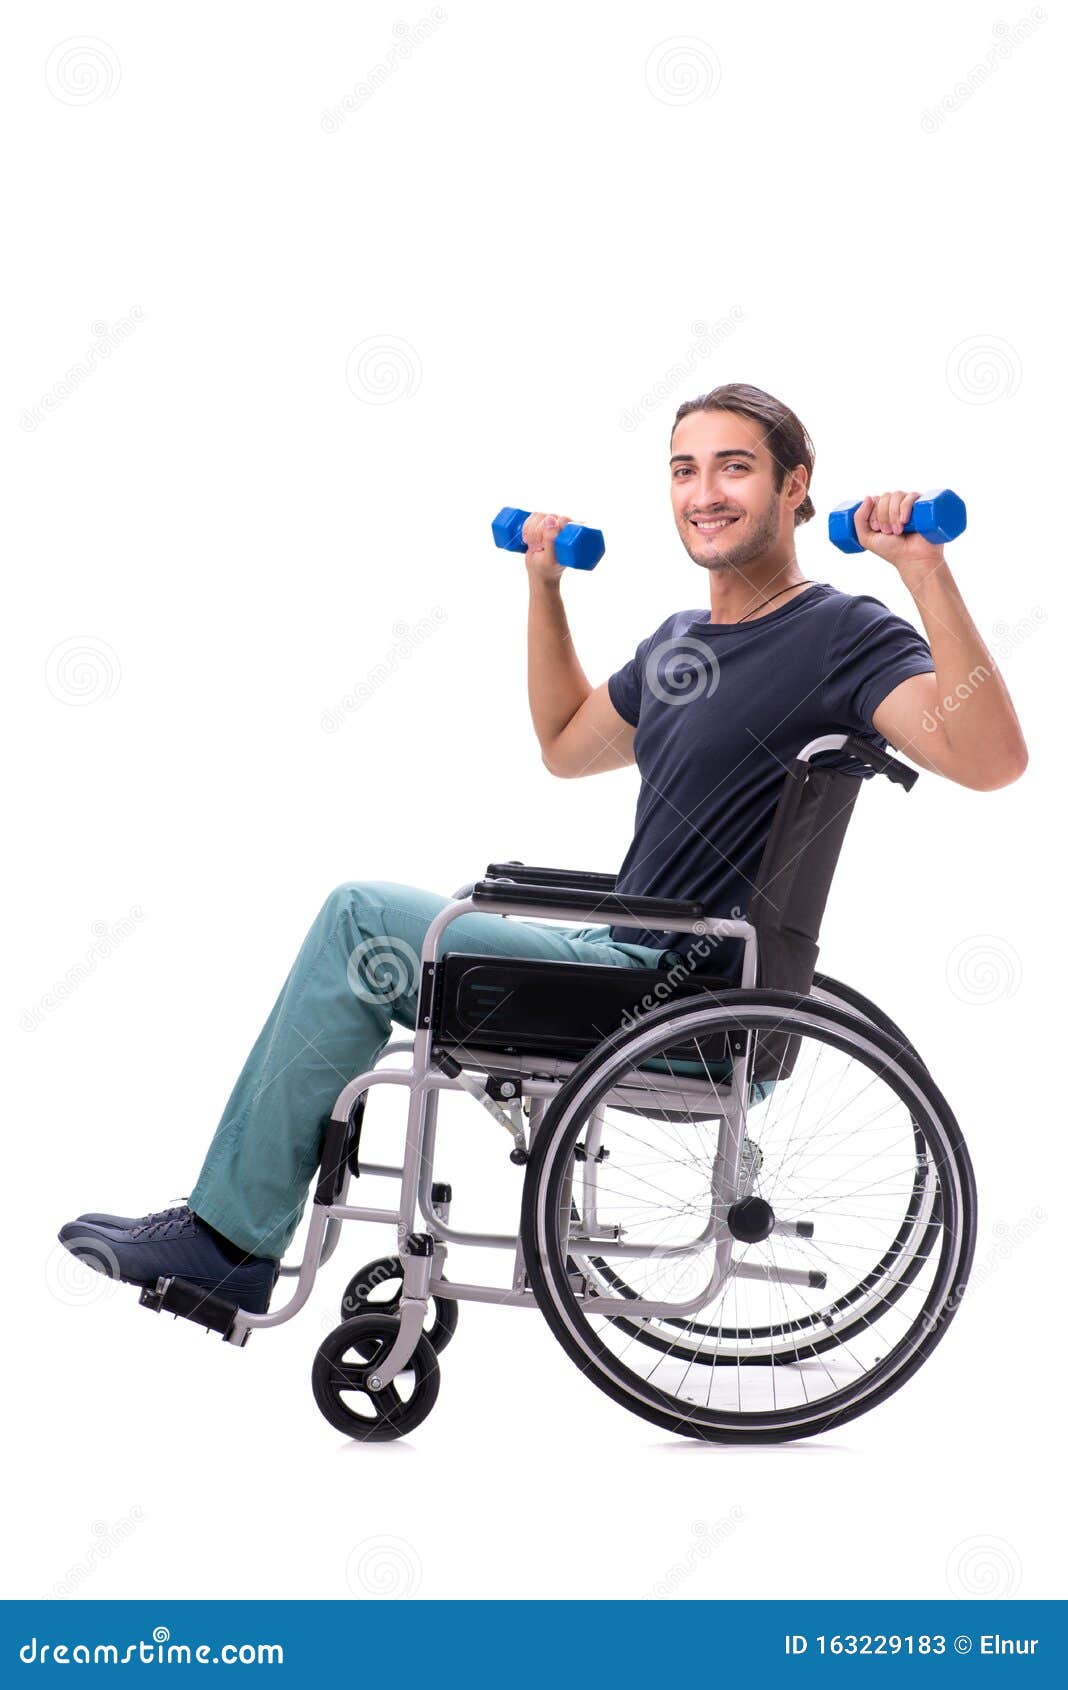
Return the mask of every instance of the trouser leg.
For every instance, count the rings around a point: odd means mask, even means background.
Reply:
[[[357,1074],[370,1069],[389,1040],[393,1022],[414,1030],[421,950],[429,924],[451,900],[434,892],[390,882],[348,882],[334,889],[323,903],[235,1084],[190,1197],[190,1208],[240,1247],[258,1255],[281,1256],[297,1230],[319,1155],[321,1124],[342,1088]],[[580,929],[477,913],[461,916],[445,931],[440,951],[538,957],[547,960],[611,963],[633,967],[654,967],[662,952],[612,941],[605,927]]]

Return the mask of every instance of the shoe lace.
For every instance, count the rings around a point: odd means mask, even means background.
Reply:
[[[184,1204],[149,1214],[137,1225],[131,1229],[130,1236],[138,1238],[158,1236],[165,1229],[174,1236],[193,1228],[196,1223],[196,1216]]]

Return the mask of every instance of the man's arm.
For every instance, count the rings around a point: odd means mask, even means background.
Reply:
[[[528,622],[528,699],[544,765],[557,777],[574,778],[633,763],[634,728],[620,717],[608,699],[607,683],[593,690],[580,664],[570,634],[560,588],[563,567],[555,563],[554,537],[568,519],[545,518],[536,512],[523,525],[530,590]]]
[[[925,629],[936,672],[908,678],[887,695],[873,714],[873,725],[882,736],[920,766],[974,790],[992,790],[1010,784],[1024,772],[1029,757],[1016,713],[995,662],[970,616],[946,562],[943,548],[901,531],[919,494],[897,492],[866,499],[855,516],[856,535],[863,545],[894,564],[914,599]]]
[[[618,715],[609,697],[607,682],[594,689],[554,742],[549,752],[543,751],[543,761],[553,774],[562,778],[576,778],[635,763],[633,747],[635,729]]]

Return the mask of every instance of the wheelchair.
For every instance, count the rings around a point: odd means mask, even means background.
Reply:
[[[820,922],[862,775],[812,762],[835,751],[911,790],[918,773],[858,738],[830,733],[806,743],[786,772],[746,919],[716,918],[695,901],[617,895],[614,875],[497,862],[432,921],[423,944],[414,1039],[394,1042],[343,1088],[323,1125],[318,1173],[302,1260],[281,1270],[297,1282],[282,1308],[256,1315],[169,1278],[141,1291],[141,1303],[194,1319],[236,1344],[299,1313],[348,1220],[381,1221],[396,1230],[396,1252],[363,1266],[347,1284],[337,1325],[320,1345],[312,1370],[313,1397],[330,1425],[356,1441],[403,1437],[430,1414],[440,1386],[439,1356],[456,1331],[458,1304],[472,1300],[541,1311],[566,1353],[609,1398],[664,1430],[713,1443],[774,1443],[823,1433],[875,1408],[916,1372],[942,1338],[964,1292],[975,1247],[976,1201],[972,1164],[955,1118],[917,1051],[892,1020],[858,992],[815,970]],[[469,910],[543,919],[602,921],[744,941],[740,986],[677,964],[650,970],[438,951],[448,924]],[[451,1187],[433,1176],[438,1103],[442,1093],[464,1090],[490,1113],[523,1180],[517,1233],[462,1232],[450,1224]],[[376,1086],[407,1087],[407,1125],[401,1166],[360,1163],[360,1140],[367,1100]],[[447,1279],[450,1244],[505,1250],[513,1259],[510,1288]],[[350,1183],[365,1173],[400,1181],[394,1209],[349,1202]],[[411,1068],[382,1067],[384,1057],[411,1051]]]

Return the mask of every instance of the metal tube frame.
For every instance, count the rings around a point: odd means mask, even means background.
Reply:
[[[464,1088],[434,1064],[428,1012],[411,1040],[390,1043],[378,1059],[398,1050],[412,1051],[411,1069],[370,1069],[350,1080],[337,1096],[330,1120],[349,1123],[359,1099],[375,1085],[404,1085],[410,1090],[402,1167],[365,1163],[363,1171],[401,1180],[397,1207],[388,1209],[345,1203],[351,1173],[346,1170],[338,1202],[314,1203],[302,1259],[283,1271],[297,1280],[291,1297],[280,1309],[262,1315],[239,1309],[226,1340],[241,1345],[250,1331],[281,1325],[297,1314],[307,1301],[318,1269],[336,1249],[341,1223],[347,1220],[379,1221],[395,1226],[404,1275],[401,1306],[405,1316],[396,1344],[375,1372],[387,1384],[409,1359],[421,1332],[410,1306],[433,1296],[535,1308],[527,1280],[519,1235],[466,1232],[451,1226],[431,1197],[439,1093]],[[728,1085],[669,1076],[663,1086],[614,1087],[602,1102],[669,1108],[683,1101],[699,1103],[721,1122],[715,1181],[719,1194],[733,1192],[739,1175],[747,1104],[744,1092],[749,1053],[736,1055]],[[664,1304],[627,1299],[627,1316],[682,1316],[706,1306],[708,1290],[726,1277],[733,1241],[725,1226],[725,1202],[714,1203],[707,1226],[693,1241],[668,1247],[624,1245],[588,1230],[570,1242],[580,1258],[583,1244],[600,1256],[684,1255],[702,1248],[719,1232],[710,1285],[686,1302]],[[464,1068],[522,1075],[524,1092],[532,1101],[532,1133],[545,1107],[578,1064],[563,1058],[515,1056],[464,1048]],[[443,1280],[442,1271],[449,1243],[513,1251],[514,1257],[511,1289]],[[483,912],[466,885],[429,924],[422,947],[420,1009],[429,1004],[428,983],[438,972],[440,942],[449,925],[467,912]],[[758,975],[757,930],[746,920],[710,916],[676,919],[679,931],[704,934],[712,924],[717,936],[744,940],[741,987],[754,988]],[[598,895],[591,891],[588,911],[555,905],[497,904],[492,914],[577,923],[598,913]],[[420,1218],[434,1243],[432,1270],[427,1274],[428,1258],[413,1256],[405,1247]],[[798,761],[844,746],[847,736],[830,734],[810,741],[798,754]],[[592,1309],[617,1310],[618,1300],[594,1297],[583,1301]],[[596,1198],[586,1212],[596,1220]]]
[[[353,1078],[341,1090],[330,1113],[333,1122],[349,1122],[360,1098],[375,1085],[407,1086],[409,1101],[402,1167],[364,1163],[363,1172],[400,1179],[400,1196],[394,1208],[349,1205],[345,1200],[351,1176],[347,1170],[338,1202],[314,1204],[301,1261],[284,1271],[296,1280],[291,1298],[279,1308],[262,1315],[239,1309],[227,1340],[241,1345],[250,1331],[281,1325],[299,1312],[308,1299],[318,1269],[336,1249],[340,1224],[347,1220],[379,1221],[396,1227],[398,1251],[408,1273],[407,1238],[416,1229],[428,1232],[436,1245],[427,1295],[528,1307],[537,1306],[526,1282],[518,1233],[498,1234],[465,1231],[451,1226],[431,1200],[439,1093],[465,1089],[436,1066],[431,1054],[432,1036],[428,1026],[419,1026],[412,1041],[388,1046],[379,1059],[399,1048],[412,1050],[411,1069],[376,1067]],[[522,1076],[524,1092],[540,1114],[578,1063],[561,1058],[513,1056],[464,1048],[464,1066]],[[605,1101],[668,1109],[689,1102],[716,1116],[728,1111],[737,1080],[729,1088],[690,1078],[666,1076],[663,1086],[618,1086]],[[513,1251],[513,1287],[470,1285],[440,1278],[445,1251],[449,1243]],[[465,895],[450,902],[430,923],[421,949],[422,979],[437,973],[441,940],[451,922],[481,907]],[[744,940],[742,985],[755,985],[757,970],[757,935],[750,922],[715,918],[716,934]],[[592,892],[588,912],[553,905],[506,904],[492,913],[577,922],[597,914],[597,895]],[[706,932],[712,918],[679,918],[679,931]],[[613,1240],[589,1236],[576,1241],[600,1252],[614,1249]],[[385,1384],[393,1373],[384,1365],[376,1370]],[[683,1305],[664,1305],[665,1315],[679,1312]],[[681,1253],[700,1246],[698,1239],[691,1245],[673,1247]]]

